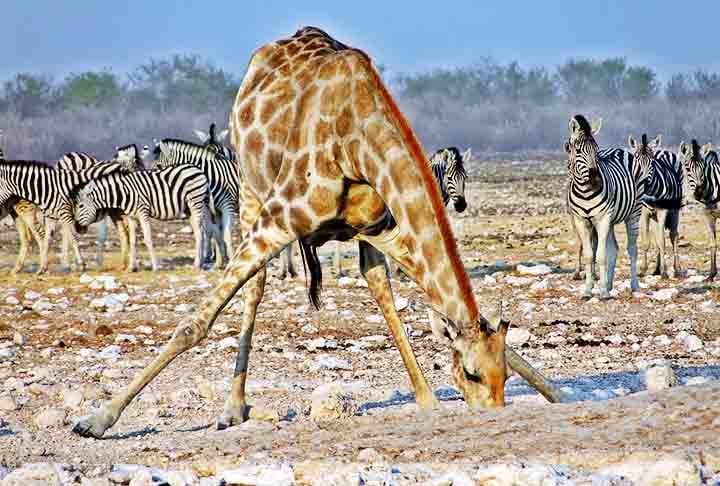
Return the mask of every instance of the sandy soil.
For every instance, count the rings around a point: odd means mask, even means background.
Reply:
[[[455,465],[521,461],[550,463],[594,472],[632,458],[689,457],[715,475],[720,469],[716,440],[720,431],[720,328],[715,307],[720,297],[718,285],[699,281],[708,268],[707,237],[695,207],[688,207],[682,218],[681,259],[685,274],[666,280],[647,276],[641,293],[632,296],[627,288],[628,263],[623,253],[618,262],[617,297],[607,302],[580,299],[580,282],[570,280],[576,249],[564,210],[564,174],[562,162],[505,161],[483,164],[468,188],[469,211],[452,220],[481,308],[495,308],[500,301],[513,326],[529,330],[530,338],[516,349],[571,394],[574,403],[550,406],[514,377],[508,383],[509,406],[499,411],[469,412],[450,383],[448,351],[430,335],[423,295],[411,284],[394,279],[395,296],[408,300],[400,315],[412,331],[413,346],[426,375],[441,398],[444,409],[429,415],[416,412],[403,365],[376,307],[357,270],[356,245],[344,244],[344,263],[351,276],[339,285],[326,264],[324,307],[319,313],[308,307],[303,277],[282,281],[271,277],[260,309],[250,363],[249,399],[257,406],[276,410],[283,419],[276,424],[253,421],[227,431],[214,431],[213,422],[221,410],[233,365],[233,347],[223,348],[237,332],[240,305],[236,299],[218,321],[207,342],[179,358],[146,389],[102,442],[70,434],[71,423],[127,384],[218,279],[218,272],[199,272],[190,267],[191,237],[180,222],[156,225],[156,247],[161,248],[164,270],[129,274],[112,271],[119,254],[115,239],[103,271],[91,267],[88,276],[112,275],[119,284],[116,290],[81,281],[79,273],[60,274],[57,258],[51,261],[51,274],[38,278],[31,273],[9,276],[17,243],[12,227],[0,225],[0,409],[0,432],[0,465],[10,469],[32,462],[65,463],[87,477],[104,477],[113,465],[131,463],[212,476],[240,464],[285,460],[294,464],[296,479],[321,476],[337,465],[367,461],[360,453],[371,447],[377,454],[372,461],[393,464],[428,464],[439,470]],[[309,420],[310,394],[318,385],[333,381],[344,383],[360,409],[356,417],[322,427]],[[653,394],[643,391],[642,369],[659,359],[673,365],[683,386]],[[129,295],[122,311],[112,312],[91,307],[92,300],[112,293]],[[522,275],[516,265],[545,263],[554,271],[542,276]],[[333,356],[348,364],[340,369],[315,368],[319,358]],[[53,424],[39,425],[37,417],[50,408],[65,415]],[[82,240],[86,257],[92,259],[92,235]],[[668,300],[657,300],[661,289],[678,289]],[[305,342],[322,337],[327,341],[319,350]],[[687,346],[687,335],[698,336],[702,347]],[[386,340],[361,340],[375,335],[387,336]],[[624,229],[619,229],[620,247],[624,247]],[[49,311],[35,304],[49,301]]]

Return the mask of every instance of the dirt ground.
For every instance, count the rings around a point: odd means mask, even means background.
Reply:
[[[277,411],[282,419],[276,423],[253,421],[221,432],[213,429],[231,378],[241,305],[236,298],[218,320],[208,340],[176,360],[132,403],[104,440],[84,439],[70,433],[71,423],[126,386],[218,279],[219,274],[191,268],[191,237],[183,223],[154,224],[156,248],[160,248],[163,270],[127,274],[111,270],[120,260],[115,234],[103,270],[94,268],[92,234],[81,241],[90,268],[83,279],[78,272],[60,273],[56,251],[52,256],[50,274],[38,278],[30,272],[10,276],[18,241],[12,227],[0,222],[0,477],[26,463],[60,463],[79,478],[105,478],[118,464],[140,464],[164,470],[186,470],[196,478],[219,478],[222,472],[244,464],[291,463],[299,484],[361,462],[368,471],[380,463],[414,470],[405,477],[388,467],[395,484],[419,484],[451,469],[501,463],[545,463],[594,473],[631,460],[658,460],[667,456],[690,461],[711,476],[720,472],[717,438],[720,430],[720,326],[718,320],[719,285],[700,281],[708,268],[707,235],[695,206],[686,207],[681,218],[681,261],[684,273],[669,279],[643,277],[641,293],[629,293],[627,257],[621,252],[616,277],[617,296],[609,301],[580,299],[581,283],[571,279],[577,248],[565,214],[563,162],[556,161],[499,161],[480,165],[467,190],[469,209],[462,215],[452,214],[452,222],[481,309],[495,309],[502,301],[504,316],[517,328],[529,330],[529,336],[518,333],[516,349],[569,394],[573,403],[549,405],[514,376],[508,383],[508,407],[498,411],[468,412],[449,378],[450,351],[430,334],[424,297],[413,285],[396,278],[392,285],[421,366],[442,401],[443,409],[429,415],[416,412],[405,370],[386,326],[358,272],[357,245],[342,244],[347,278],[338,281],[330,269],[331,244],[320,251],[326,262],[322,311],[309,307],[299,257],[295,260],[301,276],[283,281],[271,276],[259,311],[250,363],[249,397],[252,404]],[[359,409],[354,417],[319,426],[308,417],[312,390],[329,381],[342,383]],[[644,392],[643,370],[659,360],[674,367],[683,386],[656,393]],[[518,266],[543,263],[553,271],[539,276],[525,274]],[[113,293],[122,301],[116,308],[100,308],[95,300]],[[618,228],[620,247],[625,248],[624,229]],[[90,277],[113,276],[115,283]],[[48,409],[61,415],[46,417]]]

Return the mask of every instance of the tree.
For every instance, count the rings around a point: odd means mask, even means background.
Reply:
[[[627,69],[623,77],[621,87],[622,99],[639,101],[648,99],[656,96],[659,90],[659,85],[657,81],[655,72],[650,68],[639,66],[634,66]]]
[[[52,83],[52,77],[45,75],[35,75],[28,73],[20,73],[11,79],[3,83],[3,87],[5,100],[5,104],[15,111],[23,117],[28,117],[36,115],[43,111],[52,108],[55,95]]]
[[[105,105],[115,101],[121,97],[124,93],[124,88],[120,83],[116,75],[109,72],[95,72],[90,71],[78,74],[72,74],[68,76],[59,91],[62,102],[65,106],[96,106]]]

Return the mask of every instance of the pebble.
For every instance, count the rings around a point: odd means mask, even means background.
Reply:
[[[75,390],[66,390],[63,394],[63,406],[67,408],[76,409],[80,408],[80,407],[84,401],[84,398],[82,392]]]
[[[54,306],[50,301],[46,299],[42,299],[35,302],[32,306],[32,310],[36,312],[40,312],[52,310]]]
[[[217,347],[219,350],[232,349],[239,349],[239,344],[237,339],[233,337],[227,337],[217,342]]]
[[[25,344],[27,340],[26,337],[18,332],[13,333],[13,343],[19,346],[21,346]]]
[[[34,422],[37,427],[43,429],[62,426],[65,422],[67,414],[64,409],[48,408],[37,414],[34,419]]]
[[[15,411],[20,408],[16,400],[12,395],[7,394],[5,395],[0,395],[0,411]]]
[[[406,309],[409,305],[409,299],[408,299],[404,297],[397,297],[394,302],[396,310],[399,312]]]
[[[652,366],[645,370],[645,382],[647,390],[651,392],[657,392],[671,387],[677,385],[677,379],[674,370],[669,365],[663,364],[665,365]]]
[[[516,268],[517,272],[522,275],[532,275],[537,276],[552,273],[552,269],[548,265],[544,264],[540,264],[528,266],[520,264]]]
[[[650,294],[650,299],[660,301],[665,301],[672,300],[679,292],[678,288],[671,287],[669,288],[664,288],[651,293]]]
[[[360,451],[357,456],[357,461],[361,463],[380,463],[384,462],[384,458],[375,448],[369,447],[370,448],[365,448]]]
[[[354,416],[357,411],[357,405],[352,396],[340,383],[332,382],[320,386],[313,391],[311,395],[311,402],[310,419],[317,423],[320,423],[337,420]]]
[[[18,299],[14,296],[9,296],[5,298],[5,303],[9,305],[19,305],[20,303],[19,299]]]
[[[309,367],[311,371],[316,371],[324,369],[333,370],[352,370],[352,365],[346,360],[342,359],[332,356],[319,356]]]
[[[195,307],[193,304],[186,303],[182,303],[175,306],[174,311],[180,313],[188,313],[193,311]]]
[[[692,352],[700,350],[704,347],[702,340],[697,336],[690,334],[683,339],[683,342],[688,351]]]
[[[531,335],[530,331],[524,328],[509,328],[506,338],[506,344],[513,346],[521,346],[526,343],[530,340]]]
[[[346,288],[355,286],[356,282],[356,279],[350,277],[345,276],[341,277],[337,280],[337,282],[338,286]]]
[[[290,465],[285,462],[280,465],[249,465],[238,468],[223,471],[220,476],[220,484],[230,485],[255,486],[292,486],[296,483],[294,473]]]
[[[15,357],[17,353],[17,349],[14,347],[8,347],[4,348],[0,348],[0,362],[13,360],[12,359]]]

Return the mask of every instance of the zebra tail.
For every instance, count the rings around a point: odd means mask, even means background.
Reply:
[[[308,296],[310,301],[318,311],[321,303],[320,296],[322,289],[322,267],[317,252],[317,247],[299,239],[302,260],[307,284],[308,274],[310,279],[308,287]]]

